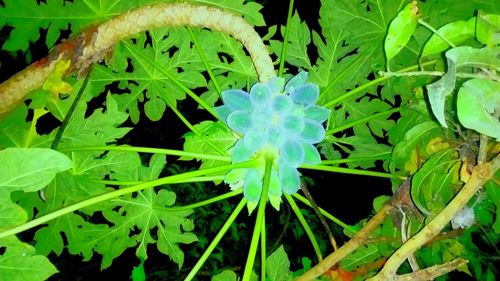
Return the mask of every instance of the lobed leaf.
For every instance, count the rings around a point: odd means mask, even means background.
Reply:
[[[20,281],[42,281],[47,279],[58,271],[52,263],[45,257],[40,255],[36,255],[34,248],[28,244],[20,241],[14,236],[0,239],[0,248],[3,250],[0,256],[0,275],[3,280]]]
[[[52,181],[57,173],[70,169],[73,165],[71,160],[65,155],[57,151],[43,148],[7,148],[0,151],[0,163],[3,163],[0,172],[0,189],[3,192],[10,192],[17,191],[32,192],[42,189]]]
[[[233,147],[237,140],[236,136],[225,126],[221,122],[204,121],[198,124],[193,127],[205,138],[209,140],[218,147],[224,151],[228,151],[232,147]],[[212,147],[206,143],[203,139],[199,137],[193,132],[190,132],[184,135],[185,141],[183,147],[184,151],[197,153],[218,155],[219,153]],[[221,161],[208,160],[204,160],[200,168],[207,168],[220,165]],[[190,159],[182,156],[181,160],[190,160]]]

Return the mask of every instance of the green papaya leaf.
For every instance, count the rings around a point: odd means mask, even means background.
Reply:
[[[14,236],[11,236],[7,238],[0,239],[0,249],[5,250],[2,255],[0,255],[0,280],[19,281],[32,281],[45,280],[59,271],[54,266],[46,257],[35,254],[35,248],[28,244],[20,241]]]
[[[500,44],[500,15],[490,14],[485,14],[483,11],[479,10],[477,18],[476,31],[476,36],[478,41],[489,46],[494,46]]]
[[[478,49],[466,46],[460,46],[452,49],[446,52],[448,70],[439,80],[431,84],[425,86],[427,90],[432,110],[434,115],[442,126],[447,127],[444,114],[445,101],[446,97],[452,93],[455,87],[456,76],[456,72],[459,67],[468,66],[473,66],[489,67],[497,71],[500,71],[500,58],[498,54],[500,51],[500,47],[492,48],[486,48]]]
[[[500,121],[492,115],[500,110],[500,83],[484,79],[473,79],[464,83],[458,92],[457,101],[457,113],[461,124],[467,128],[475,130],[481,133],[496,138],[498,142],[500,139]]]
[[[278,249],[269,256],[266,261],[266,266],[267,280],[274,281],[287,281],[291,280],[290,262],[282,244]]]
[[[386,55],[388,65],[392,58],[397,55],[408,42],[413,34],[417,25],[418,9],[417,3],[418,2],[414,1],[406,5],[406,6],[403,10],[399,12],[397,16],[391,23],[389,27],[386,39],[385,38],[384,48]]]
[[[219,155],[220,153],[206,141],[210,141],[225,152],[234,145],[237,139],[233,132],[220,122],[204,121],[194,126],[195,130],[205,138],[201,138],[193,132],[190,132],[184,135],[185,140],[184,147],[184,151],[196,153]],[[200,168],[208,168],[223,164],[221,161],[203,159]],[[185,157],[181,157],[180,160],[192,160],[192,158]]]
[[[454,149],[446,149],[438,152],[431,156],[424,164],[414,175],[412,179],[411,194],[412,200],[420,211],[426,215],[434,216],[454,197],[453,184],[458,182],[458,171],[460,166],[460,162]]]
[[[13,203],[10,198],[10,192],[0,191],[0,229],[7,229],[8,227],[24,223],[28,220],[28,216],[25,210],[19,206]]]
[[[132,281],[144,281],[146,280],[146,276],[144,268],[144,260],[141,260],[140,264],[132,269]]]
[[[382,207],[391,197],[386,195],[382,195],[377,197],[373,200],[373,208],[377,213]]]
[[[224,271],[216,275],[211,278],[211,281],[237,281],[237,276],[235,272],[230,270],[224,270]]]
[[[474,38],[475,28],[475,23],[476,19],[475,17],[465,21],[457,21],[449,23],[438,29],[438,33],[456,45],[458,45],[469,39]],[[440,53],[451,47],[441,38],[437,34],[433,34],[430,38],[425,44],[421,56],[424,57]]]
[[[72,166],[72,162],[68,157],[58,151],[42,148],[6,148],[0,152],[0,163],[2,163],[2,167],[0,170],[0,188],[10,191],[17,191],[21,190],[27,192],[33,192],[41,189],[50,183],[58,172],[69,170]]]

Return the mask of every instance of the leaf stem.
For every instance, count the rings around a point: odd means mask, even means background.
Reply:
[[[120,145],[122,146],[90,146],[84,147],[64,148],[59,151],[66,152],[89,151],[123,151],[138,152],[147,153],[162,154],[176,156],[202,159],[222,161],[226,162],[230,162],[231,158],[228,156],[224,156],[207,154],[195,153],[178,150],[155,148],[144,147],[128,146]]]
[[[80,88],[79,89],[74,99],[63,120],[62,123],[58,129],[53,141],[51,145],[51,149],[56,150],[57,150],[59,143],[66,128],[78,104],[82,97],[88,83],[90,75],[87,73]]]
[[[140,184],[145,182],[147,181],[125,181],[103,180],[97,180],[89,179],[88,181],[93,183],[109,185],[114,186],[127,186]],[[224,178],[224,176],[205,176],[201,177],[194,177],[189,179],[177,181],[176,184],[184,183],[205,182],[218,181],[222,181]]]
[[[349,168],[337,167],[322,165],[301,165],[300,168],[322,171],[341,173],[358,175],[371,176],[384,178],[399,179],[404,180],[407,178],[405,177],[388,173],[372,171],[361,170]]]
[[[289,3],[287,18],[285,29],[285,35],[284,33],[283,43],[280,56],[280,60],[279,64],[278,75],[279,77],[283,76],[285,59],[287,47],[289,34],[289,23],[290,23],[293,12],[294,0],[290,0]]]
[[[188,179],[208,174],[212,174],[238,168],[248,168],[253,167],[258,164],[258,159],[245,162],[221,166],[184,173],[170,176],[139,184],[99,195],[76,203],[47,214],[25,223],[0,232],[0,238],[2,238],[19,233],[37,226],[52,220],[61,216],[83,208],[92,205],[138,191],[156,186],[167,184],[173,184]]]
[[[184,116],[176,107],[172,106],[170,108],[186,126],[195,134],[207,144],[221,155],[228,155],[223,150],[209,139],[200,133],[195,128]],[[224,122],[221,123],[225,124]]]
[[[189,210],[201,207],[221,201],[229,198],[233,197],[242,193],[242,189],[231,191],[226,193],[206,200],[191,204],[183,206],[177,206],[165,208],[165,210],[170,211],[180,211]]]
[[[202,45],[199,42],[197,38],[193,32],[191,28],[187,27],[187,29],[193,42],[196,49],[205,68],[216,90],[219,97],[221,97],[221,93],[222,91],[220,86],[216,78],[202,49],[201,48]]]
[[[454,48],[457,46],[449,40],[449,39],[444,36],[437,30],[428,23],[422,19],[418,19],[417,22],[422,25],[429,29],[430,30],[444,41],[451,47]]]
[[[302,214],[300,209],[294,201],[292,196],[288,194],[284,194],[285,197],[291,207],[291,208],[297,217],[300,223],[304,229],[312,245],[319,262],[321,262],[323,259],[318,243],[307,221]]]
[[[329,213],[325,210],[320,207],[319,209],[321,213],[322,214],[333,222],[341,227],[345,230],[352,234],[354,234],[357,232],[354,228],[343,222],[339,219]],[[312,208],[312,204],[304,197],[297,193],[293,194],[293,196],[298,200],[310,207]]]
[[[267,256],[266,249],[266,230],[265,217],[264,215],[261,227],[261,235],[260,233],[261,241],[260,243],[261,247],[261,252],[260,250],[261,258],[261,281],[266,281],[266,254]]]
[[[251,243],[247,258],[243,275],[242,281],[248,281],[250,280],[256,255],[258,245],[261,232],[261,228],[264,227],[263,223],[265,215],[265,209],[267,201],[269,185],[274,157],[270,154],[265,155],[265,170],[263,182],[263,186],[258,206],[258,209],[256,217],[256,221],[251,239]]]
[[[386,76],[382,76],[357,87],[345,93],[334,99],[329,101],[322,105],[323,107],[327,107],[327,108],[337,104],[370,87],[378,84],[390,78]],[[434,64],[438,61],[434,60],[433,60],[421,64],[419,65],[415,65],[407,67],[398,71],[403,73],[409,71],[415,70],[421,67]]]
[[[347,163],[358,162],[362,162],[378,160],[386,160],[390,158],[391,154],[390,152],[386,152],[387,157],[379,157],[384,155],[380,154],[375,157],[363,157],[347,158],[337,159],[327,160],[323,160],[322,159],[321,164],[326,165],[330,165]]]
[[[235,208],[230,216],[221,228],[210,244],[195,265],[191,270],[184,280],[189,281],[193,279],[198,271],[199,271],[212,252],[218,244],[231,225],[235,220],[244,207],[247,201],[244,197]]]
[[[359,124],[365,123],[369,121],[377,118],[382,116],[389,115],[393,114],[393,113],[401,111],[402,109],[401,107],[397,107],[389,110],[366,116],[366,117],[348,123],[341,126],[336,127],[327,131],[326,132],[327,136],[344,130],[355,126]]]

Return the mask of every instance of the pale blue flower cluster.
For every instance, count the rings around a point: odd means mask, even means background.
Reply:
[[[240,90],[227,90],[222,93],[223,105],[215,108],[217,113],[227,124],[231,129],[243,136],[232,149],[232,162],[237,163],[246,161],[256,154],[265,150],[273,153],[276,159],[272,170],[269,191],[270,196],[280,197],[282,192],[289,194],[296,193],[300,186],[300,176],[297,168],[303,164],[320,164],[320,157],[319,153],[313,144],[320,142],[325,136],[325,130],[321,124],[328,119],[330,111],[315,104],[319,96],[319,90],[317,85],[307,82],[307,72],[301,72],[285,83],[283,78],[275,78],[266,83],[257,83],[251,87],[250,93]],[[255,203],[259,200],[262,187],[263,168],[261,169],[241,169],[232,171],[226,175],[225,181],[234,188],[243,187],[245,197],[250,201]]]

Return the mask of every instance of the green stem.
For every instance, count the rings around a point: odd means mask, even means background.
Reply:
[[[379,160],[385,160],[390,158],[391,154],[390,152],[386,152],[387,157],[379,157],[384,155],[380,155],[380,154],[375,157],[365,157],[345,158],[341,159],[325,160],[321,161],[321,164],[326,165],[330,165],[348,163],[359,162],[363,162]]]
[[[261,248],[261,252],[260,250],[261,258],[261,281],[266,281],[266,236],[265,217],[264,215],[263,220],[261,227],[261,233],[260,235],[261,239],[261,244],[260,242]]]
[[[193,42],[196,49],[205,68],[217,92],[220,98],[222,92],[217,80],[206,58],[205,54],[201,48],[201,45],[196,37],[193,32],[191,28],[187,27],[187,29]]]
[[[147,182],[148,181],[125,181],[103,180],[99,180],[89,179],[88,181],[92,183],[109,185],[112,186],[126,186],[135,185]],[[221,181],[223,180],[225,176],[205,176],[201,177],[194,177],[189,179],[183,180],[176,182],[176,184],[184,183],[205,182],[217,181]]]
[[[382,116],[389,115],[393,114],[393,113],[401,111],[403,109],[400,107],[396,108],[374,114],[372,114],[358,120],[350,122],[341,126],[336,127],[327,131],[326,130],[326,135],[330,135],[344,130],[355,126],[359,124],[365,123],[369,121],[377,118]]]
[[[422,25],[429,29],[430,30],[444,41],[451,47],[454,48],[456,47],[450,40],[441,34],[440,34],[438,30],[437,30],[429,24],[423,20],[422,19],[418,19],[417,22]]]
[[[253,167],[259,162],[256,160],[249,161],[235,164],[221,166],[200,170],[170,176],[132,186],[106,193],[87,199],[52,212],[25,223],[0,232],[0,238],[2,238],[22,232],[52,220],[61,216],[83,208],[92,205],[138,191],[156,186],[167,184],[173,184],[183,180],[208,174],[212,174],[238,168],[248,168]]]
[[[348,98],[349,98],[358,93],[370,87],[378,84],[388,79],[390,77],[384,76],[378,78],[368,82],[358,87],[353,89],[334,99],[329,101],[322,105],[323,106],[328,108],[343,101]],[[434,64],[436,63],[436,59],[432,61],[426,62],[420,65],[415,65],[408,67],[405,68],[397,72],[403,72],[415,70],[421,67]],[[327,90],[324,91],[327,92]]]
[[[59,151],[65,152],[88,151],[124,151],[137,152],[158,154],[162,154],[176,156],[194,158],[230,162],[231,158],[228,156],[213,155],[209,154],[195,153],[178,150],[167,149],[155,148],[144,147],[126,146],[88,146],[84,147],[64,148]]]
[[[385,178],[400,179],[404,180],[407,178],[405,177],[387,173],[372,171],[360,170],[348,168],[339,167],[335,167],[323,165],[301,165],[300,168],[322,171],[342,173],[349,174],[369,176],[380,177]]]
[[[171,109],[186,126],[195,134],[200,138],[208,145],[220,154],[223,155],[227,155],[224,151],[210,140],[203,135],[198,132],[194,127],[183,115],[176,107],[170,107]]]
[[[286,52],[289,34],[289,26],[293,12],[294,0],[290,0],[289,3],[287,18],[285,29],[285,31],[282,48],[280,56],[280,60],[278,72],[278,76],[280,77],[283,75]]]
[[[321,208],[319,208],[320,212],[327,218],[344,229],[353,234],[357,232],[354,228],[343,222],[329,213],[325,210]],[[293,196],[298,200],[310,207],[312,208],[312,204],[304,197],[297,193],[293,194]]]
[[[233,211],[230,216],[221,228],[208,247],[192,269],[191,270],[184,280],[189,281],[193,279],[198,271],[199,271],[212,252],[218,244],[233,222],[234,222],[238,215],[244,207],[246,203],[246,198],[243,198]]]
[[[292,196],[288,194],[284,194],[286,199],[290,205],[293,211],[297,217],[300,223],[304,229],[308,237],[312,244],[314,250],[318,259],[318,261],[322,261],[323,259],[319,246],[315,237],[309,225],[300,210],[300,209],[294,201]]]
[[[264,220],[266,203],[267,203],[268,191],[273,163],[274,159],[271,154],[267,154],[265,161],[265,172],[263,182],[263,186],[259,202],[257,215],[250,246],[244,271],[242,281],[248,281],[250,280],[257,251],[257,249],[261,232],[261,228],[264,227],[262,224]]]
[[[188,205],[184,206],[177,206],[165,208],[165,210],[172,211],[180,211],[189,210],[201,207],[221,201],[229,198],[233,197],[242,193],[241,189],[237,190],[234,190],[218,196],[202,201]]]

